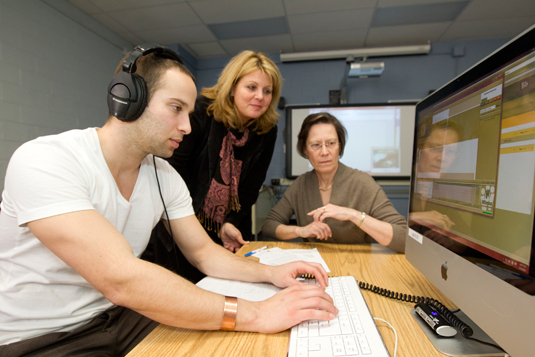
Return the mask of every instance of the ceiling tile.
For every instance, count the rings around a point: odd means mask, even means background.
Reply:
[[[143,32],[145,39],[150,42],[155,42],[166,45],[181,43],[182,44],[216,41],[216,37],[203,25],[197,25],[193,26],[174,28],[170,28],[158,30],[151,30]]]
[[[501,0],[473,0],[460,15],[458,21],[475,20],[504,19],[509,18],[516,18],[520,16],[535,16],[535,1],[531,0],[509,0],[505,1]]]
[[[218,42],[210,42],[206,43],[192,43],[185,46],[188,47],[199,57],[206,57],[227,56],[229,55],[221,46]]]
[[[233,56],[243,50],[247,50],[260,51],[266,53],[273,53],[281,51],[286,52],[292,52],[294,49],[290,35],[279,35],[277,36],[270,36],[250,38],[223,40],[220,41],[223,47]]]
[[[334,1],[316,0],[282,0],[287,14],[298,14],[317,13],[321,13],[330,11],[343,10],[357,9],[374,8],[376,4],[377,0],[362,0],[358,1],[352,0],[338,0]]]
[[[432,23],[448,21],[453,21],[468,3],[468,1],[461,1],[463,2],[440,3],[393,7],[378,8],[375,12],[372,22],[372,27],[387,26],[393,26],[426,23]]]
[[[462,40],[481,39],[504,38],[510,38],[514,37],[535,23],[535,16],[530,17],[510,19],[498,19],[471,21],[460,21],[453,24],[444,34],[440,39],[440,41],[449,41]]]
[[[370,28],[366,42],[366,46],[386,46],[409,45],[425,44],[429,41],[434,42],[443,34],[451,23],[449,22],[445,22],[441,23],[431,24],[407,25]]]
[[[212,24],[230,22],[235,22],[285,16],[281,1],[253,0],[205,0],[207,1],[191,2],[189,3],[196,13],[202,20],[206,24]]]
[[[512,38],[535,22],[535,0],[529,0],[112,0],[61,0],[76,7],[130,43],[155,42],[171,45],[182,45],[198,58],[229,56],[247,48],[256,48],[265,52],[316,51],[345,48],[387,46],[425,43],[429,40],[433,42],[473,39]],[[72,21],[80,21],[80,17],[72,16]],[[50,4],[58,0],[44,0]],[[221,38],[218,43],[215,31]]]
[[[367,30],[346,30],[344,31],[325,31],[314,33],[304,33],[292,35],[294,47],[297,52],[333,50],[357,48],[363,47]]]
[[[129,31],[129,30],[120,24],[106,13],[100,13],[98,14],[94,14],[93,17],[94,18],[102,24],[112,31],[117,33],[121,32],[125,32]]]
[[[326,31],[334,31],[361,28],[365,28],[370,25],[373,14],[373,9],[362,9],[358,10],[336,11],[331,12],[307,14],[289,15],[288,20],[292,34],[311,32],[316,33]]]
[[[102,11],[107,12],[119,10],[126,10],[140,8],[144,8],[168,4],[182,3],[187,0],[149,0],[151,1],[143,0],[112,0],[114,1],[106,0],[76,0],[92,4],[98,8]]]
[[[102,11],[103,10],[96,6],[91,2],[86,0],[68,0],[69,4],[70,3],[84,12],[88,14],[90,14],[101,13]]]
[[[445,3],[449,3],[454,2],[465,1],[467,0],[379,0],[378,3],[378,7],[397,7],[401,6],[422,5],[426,4]]]
[[[208,26],[218,39],[222,40],[225,39],[231,39],[247,37],[255,37],[279,35],[289,33],[288,26],[284,17],[278,17],[274,18],[270,18],[246,21],[227,23],[213,24]]]
[[[117,32],[118,35],[130,43],[134,46],[146,43],[149,41],[136,35],[128,31],[124,31],[126,32]]]
[[[157,6],[147,8],[116,11],[108,12],[112,18],[131,31],[138,32],[142,30],[151,30],[182,26],[198,25],[202,24],[200,20],[187,4],[183,3],[178,4]]]

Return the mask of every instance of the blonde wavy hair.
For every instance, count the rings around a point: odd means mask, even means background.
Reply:
[[[279,100],[282,87],[282,77],[275,63],[263,53],[247,50],[241,52],[230,60],[222,71],[215,86],[208,88],[203,88],[200,94],[213,101],[206,110],[218,121],[221,122],[228,128],[243,130],[243,123],[239,119],[240,115],[232,97],[231,93],[241,78],[259,69],[271,77],[272,84],[272,99],[268,108],[265,113],[255,120],[251,120],[247,125],[257,124],[252,128],[260,134],[266,133],[274,127],[278,120],[279,115],[276,110],[276,106]]]

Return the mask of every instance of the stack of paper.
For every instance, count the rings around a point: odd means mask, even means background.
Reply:
[[[257,252],[254,256],[260,259],[260,263],[272,266],[276,266],[292,262],[299,261],[313,262],[321,264],[328,274],[330,271],[327,265],[316,248],[312,249],[291,249],[285,250],[278,248],[272,248]]]

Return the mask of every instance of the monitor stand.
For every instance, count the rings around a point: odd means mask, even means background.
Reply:
[[[507,354],[496,348],[462,337],[459,331],[456,336],[448,338],[439,336],[434,332],[416,312],[413,308],[410,313],[417,322],[438,351],[449,356],[507,356]],[[472,328],[474,332],[473,337],[484,341],[496,344],[492,339],[461,311],[454,314]]]

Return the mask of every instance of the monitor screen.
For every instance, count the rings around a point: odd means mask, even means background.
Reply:
[[[347,131],[346,145],[340,162],[348,166],[368,173],[374,177],[395,178],[409,178],[411,169],[413,136],[414,132],[415,103],[406,103],[402,104],[371,104],[335,106],[321,105],[295,106],[288,106],[286,110],[286,176],[291,179],[313,169],[308,160],[299,155],[297,149],[297,136],[304,120],[308,115],[321,112],[327,112],[335,117],[343,124]]]
[[[535,341],[532,337],[535,329],[535,255],[533,235],[534,221],[535,162],[535,27],[525,32],[417,104],[409,211],[409,236],[407,240],[406,257],[417,268],[491,337],[512,356],[534,355]]]

